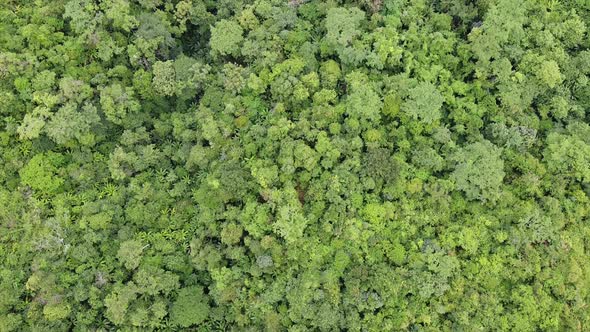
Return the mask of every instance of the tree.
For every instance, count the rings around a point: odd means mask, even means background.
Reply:
[[[210,309],[206,297],[203,293],[202,287],[196,286],[189,286],[181,289],[170,310],[171,319],[173,324],[184,328],[200,324],[208,317]]]
[[[556,61],[551,60],[547,61],[543,61],[537,73],[539,80],[544,84],[550,88],[554,88],[557,85],[562,82],[562,78],[560,73],[559,66]]]
[[[347,81],[350,87],[351,93],[348,95],[346,105],[346,113],[352,118],[368,121],[379,121],[380,117],[380,112],[383,105],[380,97],[368,83],[368,78],[364,75],[357,72],[353,72],[347,76]]]
[[[113,26],[122,30],[128,32],[138,24],[137,20],[134,16],[129,14],[130,8],[130,3],[125,0],[107,0],[103,4],[105,15],[108,19],[112,20]]]
[[[484,201],[495,201],[498,197],[501,185],[505,174],[504,169],[504,163],[501,157],[501,150],[490,142],[486,140],[469,144],[458,150],[451,158],[454,164],[454,169],[451,174],[451,178],[455,183],[457,189],[463,191],[466,195],[468,199],[474,199]]]
[[[132,270],[138,267],[141,261],[141,258],[144,247],[139,241],[133,240],[127,240],[129,241],[122,242],[117,253],[118,260],[122,262],[127,269]]]
[[[329,47],[335,49],[341,61],[346,64],[357,64],[364,59],[365,55],[363,51],[355,48],[354,44],[362,33],[361,24],[365,17],[365,13],[361,10],[355,7],[347,8],[338,7],[328,10],[326,20],[326,28],[327,32],[325,37]]]
[[[116,83],[102,89],[100,93],[100,103],[102,107],[102,110],[108,120],[116,124],[122,124],[129,115],[139,111],[141,107],[139,103],[134,97],[134,90],[130,87],[124,87],[117,83]]]
[[[590,183],[590,142],[587,135],[590,135],[590,126],[584,123],[572,123],[567,128],[566,133],[553,132],[548,135],[547,140],[547,146],[544,151],[544,159],[548,164],[548,169],[552,172],[585,183]]]
[[[94,145],[94,136],[91,129],[101,122],[98,113],[97,108],[91,104],[87,103],[79,109],[76,104],[69,103],[60,108],[50,119],[46,126],[47,135],[58,144],[64,145],[74,138],[83,145]]]
[[[131,303],[137,298],[137,291],[134,284],[130,284],[126,286],[122,285],[116,285],[111,293],[105,297],[104,304],[106,308],[105,316],[116,325],[121,325],[125,324],[127,312]]]
[[[155,91],[160,95],[169,96],[173,95],[176,91],[176,75],[172,60],[164,62],[159,61],[154,64],[153,71],[153,86]]]
[[[233,21],[223,19],[217,22],[211,29],[211,33],[210,44],[212,52],[221,55],[238,55],[240,45],[243,40],[243,29],[239,24]]]
[[[430,124],[441,119],[441,109],[444,99],[440,93],[439,93],[434,84],[427,82],[420,82],[418,85],[410,90],[408,98],[403,104],[401,110],[410,115],[413,119],[422,121],[427,124]]]
[[[320,71],[320,75],[322,82],[322,86],[329,88],[335,88],[342,74],[340,66],[335,60],[329,60],[321,64]]]
[[[42,194],[50,195],[58,193],[65,180],[57,174],[59,166],[62,166],[65,160],[62,155],[51,152],[50,153],[36,154],[19,172],[23,184],[28,186]]]

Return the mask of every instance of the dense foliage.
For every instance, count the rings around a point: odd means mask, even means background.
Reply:
[[[140,331],[163,330],[226,331],[590,331],[590,1],[580,0],[2,0],[0,6],[0,331]]]

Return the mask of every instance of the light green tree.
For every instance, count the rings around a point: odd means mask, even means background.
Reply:
[[[454,169],[451,175],[451,179],[455,181],[456,188],[464,192],[468,199],[487,201],[493,201],[498,197],[505,173],[504,170],[504,163],[501,157],[501,150],[489,141],[484,140],[479,142],[471,143],[460,149],[451,157],[454,164]]]
[[[434,84],[427,82],[420,82],[417,86],[410,90],[408,99],[403,104],[401,110],[411,116],[414,120],[419,120],[427,124],[433,123],[441,118],[441,109],[444,99]]]
[[[238,55],[240,45],[243,39],[243,30],[241,26],[234,21],[226,20],[225,19],[216,23],[214,27],[211,28],[211,33],[210,44],[212,52],[221,55]]]
[[[173,324],[184,328],[199,324],[203,322],[208,317],[210,309],[207,302],[207,298],[203,293],[202,287],[196,286],[190,286],[180,290],[176,299],[172,305],[170,311],[170,316]]]

